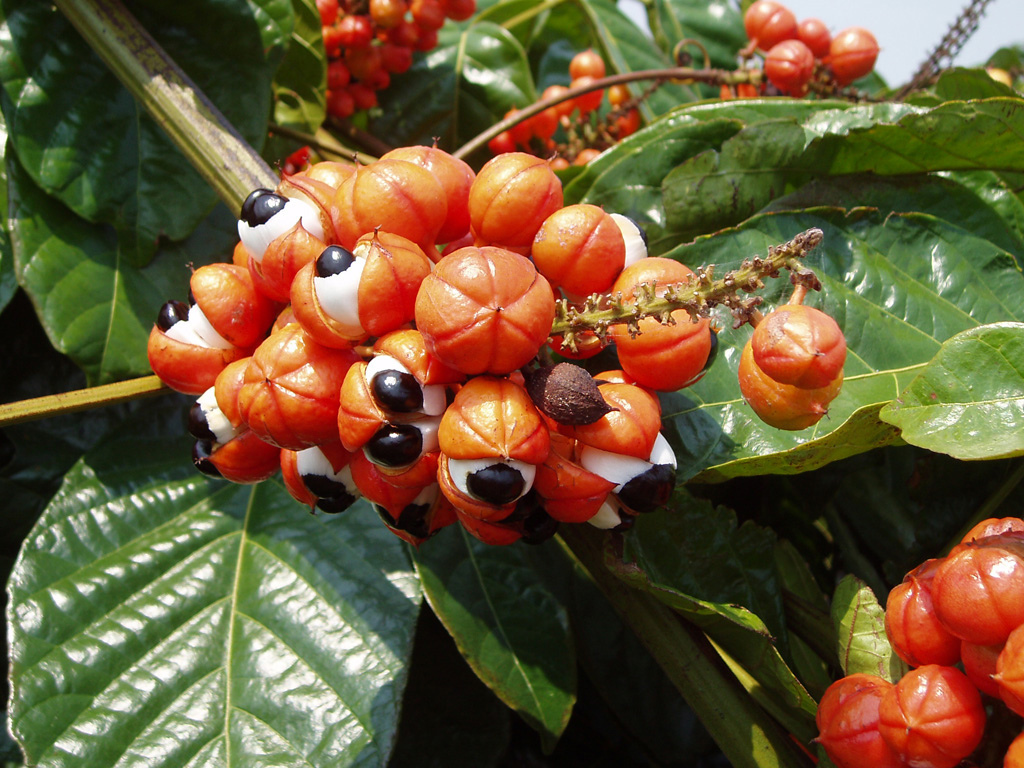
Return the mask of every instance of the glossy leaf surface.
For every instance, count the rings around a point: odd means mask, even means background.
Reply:
[[[111,227],[87,222],[36,186],[13,159],[8,161],[13,219],[11,234],[17,279],[31,299],[54,348],[72,358],[86,373],[90,383],[97,384],[149,373],[145,342],[163,302],[187,297],[189,272],[187,265],[227,260],[237,236],[232,230],[233,217],[222,206],[184,243],[168,245],[150,264],[141,269],[132,265]]]
[[[10,723],[32,765],[100,767],[144,762],[148,766],[328,766],[381,764],[392,746],[420,593],[404,548],[364,505],[337,516],[310,516],[275,481],[252,487],[228,486],[201,478],[190,465],[187,440],[170,436],[180,422],[136,420],[79,462],[26,541],[9,585],[13,699]]]
[[[472,668],[499,698],[526,720],[551,746],[566,727],[576,695],[576,665],[566,611],[530,566],[519,546],[486,546],[457,526],[452,526],[416,551],[416,564],[427,599]]]
[[[3,111],[11,130],[13,150],[36,183],[84,219],[114,225],[126,264],[141,266],[151,261],[160,237],[185,238],[216,203],[212,192],[163,133],[60,14],[49,5],[27,1],[5,3],[0,63]],[[230,0],[214,4],[136,2],[129,7],[250,143],[261,145],[270,105],[270,80],[282,56],[292,23],[292,4],[283,0]]]
[[[966,331],[950,339],[896,400],[883,408],[881,418],[900,428],[903,439],[912,444],[963,459],[987,459],[1017,456],[1024,453],[1024,323],[998,323]]]

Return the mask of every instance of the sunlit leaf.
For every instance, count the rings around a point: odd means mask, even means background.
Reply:
[[[215,204],[214,193],[165,135],[70,25],[51,5],[27,0],[4,3],[0,53],[0,105],[9,125],[15,153],[35,182],[85,220],[114,225],[125,263],[140,267],[150,261],[162,236],[176,241],[186,237]],[[270,109],[270,82],[292,28],[292,10],[289,0],[160,3],[140,0],[129,5],[132,12],[252,145],[261,146]]]
[[[12,729],[32,765],[94,768],[143,762],[148,766],[340,766],[382,764],[392,747],[420,595],[404,546],[364,504],[336,516],[311,516],[274,480],[251,488],[209,481],[196,474],[178,424],[137,418],[81,461],[73,470],[25,543],[9,585],[12,658]]]
[[[851,575],[843,578],[837,587],[832,602],[832,615],[838,639],[838,658],[845,674],[863,673],[876,675],[893,682],[898,680],[909,669],[893,651],[886,635],[884,624],[884,610],[870,589],[862,581]]]
[[[704,238],[669,254],[692,265],[715,263],[720,271],[745,256],[766,253],[769,245],[780,243],[813,226],[823,229],[825,240],[806,262],[824,282],[822,291],[807,301],[835,317],[847,337],[848,351],[843,388],[826,417],[808,429],[791,433],[763,425],[741,398],[736,377],[739,353],[750,334],[750,328],[730,329],[730,318],[720,318],[719,357],[700,383],[664,398],[663,412],[685,479],[708,469],[705,479],[722,479],[733,474],[784,471],[791,450],[795,468],[820,466],[834,457],[850,455],[890,442],[897,435],[877,418],[877,407],[896,398],[952,335],[977,326],[1009,320],[1024,320],[1024,281],[1012,255],[967,230],[924,214],[883,215],[870,210],[842,211],[819,209],[757,216],[742,227]],[[765,287],[766,310],[787,300],[791,287],[784,278]],[[750,457],[768,461],[759,469]]]
[[[947,341],[935,357],[914,379],[896,400],[882,408],[881,418],[900,428],[902,438],[908,443],[963,459],[990,459],[1024,455],[1024,323],[997,323],[968,330]]]
[[[85,371],[90,383],[101,383],[150,373],[145,344],[162,303],[172,299],[182,300],[188,293],[189,265],[228,260],[237,237],[232,226],[234,217],[221,206],[186,242],[166,246],[146,268],[136,269],[121,249],[121,243],[111,227],[84,221],[36,186],[13,159],[8,159],[12,211],[12,238],[16,275],[31,300],[54,348],[72,358]]]

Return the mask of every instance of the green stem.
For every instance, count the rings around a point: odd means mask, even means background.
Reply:
[[[824,661],[831,667],[839,669],[839,660],[836,654],[837,642],[835,628],[830,615],[789,590],[783,588],[782,595],[787,627],[802,640]]]
[[[776,276],[783,268],[792,271],[794,282],[813,285],[818,282],[813,273],[798,262],[823,240],[821,229],[808,229],[784,244],[770,248],[767,258],[756,257],[744,261],[740,268],[729,272],[721,278],[715,279],[712,268],[701,269],[691,283],[670,286],[661,296],[656,293],[657,286],[643,284],[636,299],[628,301],[596,295],[590,297],[581,308],[572,307],[564,300],[558,303],[551,334],[562,334],[570,344],[571,336],[587,330],[603,333],[610,324],[627,323],[633,331],[642,317],[656,316],[667,322],[674,310],[685,309],[693,316],[706,316],[712,307],[722,305],[729,307],[739,324],[748,321],[760,302],[760,297],[741,299],[739,291],[750,293],[763,287],[763,278]]]
[[[245,198],[254,188],[276,186],[279,180],[272,170],[244,140],[221,113],[164,51],[118,0],[56,0],[56,5],[136,99],[162,127],[191,163],[232,210],[239,210]]]
[[[632,588],[612,573],[604,564],[603,539],[601,532],[586,530],[587,526],[563,526],[559,535],[562,541],[657,661],[735,768],[805,768],[810,764],[787,733],[760,708],[724,664],[712,645],[703,633],[650,594]]]
[[[0,405],[0,429],[23,422],[63,414],[75,412],[164,393],[171,391],[155,376],[148,376],[85,389],[51,395]]]

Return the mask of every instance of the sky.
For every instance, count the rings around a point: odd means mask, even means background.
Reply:
[[[950,25],[968,4],[968,0],[808,0],[783,0],[799,19],[814,17],[822,19],[834,34],[849,26],[863,26],[874,33],[881,49],[876,69],[891,86],[901,85],[910,78],[944,36]],[[991,0],[977,30],[962,50],[955,63],[964,66],[982,65],[989,55],[1001,47],[1016,43],[1024,46],[1024,0]],[[626,13],[644,15],[642,4],[637,0],[619,0],[622,8]]]

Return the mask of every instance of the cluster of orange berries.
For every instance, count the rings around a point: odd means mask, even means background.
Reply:
[[[347,118],[355,112],[377,106],[377,92],[389,87],[391,75],[406,72],[412,65],[414,51],[430,51],[437,45],[438,32],[447,18],[460,21],[470,18],[476,10],[476,0],[317,0],[322,26],[322,33],[328,59],[327,78],[327,113],[338,118]]]
[[[603,528],[628,527],[635,515],[664,504],[675,485],[675,455],[661,432],[661,410],[655,389],[676,389],[698,379],[712,359],[716,337],[708,322],[677,309],[674,326],[651,321],[636,338],[616,324],[599,334],[579,334],[575,353],[584,357],[615,341],[623,368],[593,377],[574,363],[540,366],[537,357],[550,338],[557,303],[613,290],[627,295],[688,280],[694,273],[674,260],[647,256],[641,230],[630,220],[589,205],[563,205],[561,182],[545,160],[523,153],[500,154],[475,174],[466,163],[435,147],[397,148],[369,166],[324,161],[283,179],[275,190],[255,190],[243,204],[232,262],[202,266],[191,274],[189,302],[169,301],[162,307],[149,339],[149,359],[154,372],[173,389],[199,396],[189,418],[197,467],[242,484],[262,481],[280,470],[291,495],[311,508],[338,513],[360,496],[369,500],[391,531],[416,544],[456,520],[479,539],[495,544],[542,540],[561,523],[589,522]]]
[[[549,157],[559,149],[554,136],[560,130],[571,131],[573,126],[585,123],[599,110],[606,96],[611,109],[602,128],[606,143],[614,143],[637,131],[642,123],[635,99],[626,85],[616,85],[606,89],[597,89],[560,102],[522,121],[491,139],[487,146],[494,155],[521,150]],[[569,63],[570,85],[555,84],[547,87],[542,94],[541,100],[562,98],[571,88],[587,86],[606,76],[606,65],[600,55],[591,48],[575,55]],[[596,147],[571,147],[572,164],[584,165],[601,151]],[[555,170],[570,166],[570,161],[562,151],[552,161]],[[512,107],[505,115],[506,119],[515,117],[521,110]]]
[[[749,42],[748,51],[761,50],[764,54],[764,75],[772,85],[784,94],[799,96],[807,92],[810,83],[819,76],[824,84],[843,87],[873,71],[879,50],[877,42],[871,32],[858,26],[845,29],[833,37],[824,22],[812,18],[798,22],[791,10],[774,0],[756,0],[744,14],[744,25]],[[734,89],[723,85],[722,98],[757,96],[758,90],[753,84],[740,84]]]
[[[895,653],[913,669],[894,684],[874,675],[856,674],[841,678],[826,691],[818,708],[819,741],[838,768],[857,768],[868,765],[883,768],[953,768],[969,757],[981,742],[989,719],[986,710],[1003,709],[1024,717],[1024,521],[1018,518],[987,519],[973,528],[947,556],[926,561],[912,571],[889,593],[885,615],[886,632]],[[1018,719],[1006,739],[1013,738],[1002,761],[1006,768],[1024,767],[1024,737]]]

